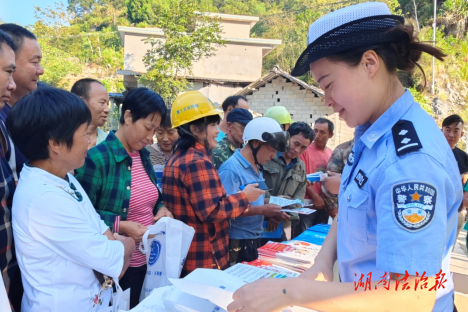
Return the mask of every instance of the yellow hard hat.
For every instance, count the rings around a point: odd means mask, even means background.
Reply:
[[[223,113],[223,111],[217,108],[211,100],[198,91],[190,91],[185,93],[178,96],[174,102],[172,106],[171,113],[171,122],[174,129],[180,126],[191,122],[208,116],[219,115]]]

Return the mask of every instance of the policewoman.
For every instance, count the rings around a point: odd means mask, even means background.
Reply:
[[[450,253],[455,240],[457,212],[462,196],[457,165],[449,146],[434,121],[420,106],[398,80],[397,70],[411,72],[417,65],[422,53],[427,53],[441,60],[444,55],[440,50],[418,41],[411,26],[405,25],[403,17],[391,15],[386,4],[375,2],[349,6],[324,16],[311,25],[308,36],[308,46],[297,62],[292,74],[299,77],[309,70],[325,94],[325,104],[332,107],[350,127],[356,127],[355,145],[342,174],[339,195],[339,210],[338,221],[334,223],[313,266],[296,279],[290,278],[282,280],[264,279],[243,287],[234,294],[234,302],[228,306],[228,311],[279,311],[288,306],[300,306],[322,311],[453,311],[453,284],[449,269]],[[340,283],[333,282],[332,266],[338,260]],[[406,276],[406,281],[401,281],[396,290],[397,282]],[[358,283],[363,273],[363,284]]]

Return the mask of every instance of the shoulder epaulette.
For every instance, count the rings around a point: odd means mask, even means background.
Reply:
[[[401,156],[413,151],[421,149],[422,145],[417,134],[412,122],[407,120],[399,120],[392,128],[392,133],[396,152],[397,156]]]

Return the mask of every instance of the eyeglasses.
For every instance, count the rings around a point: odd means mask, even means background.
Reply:
[[[234,125],[236,125],[243,130],[245,129],[246,125],[236,122],[233,122]]]

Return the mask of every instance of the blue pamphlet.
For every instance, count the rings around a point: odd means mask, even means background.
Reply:
[[[283,229],[283,222],[281,222],[276,230],[272,232],[269,232],[267,229],[267,225],[268,221],[264,221],[263,224],[263,232],[260,237],[260,238],[264,238],[268,239],[272,238],[273,239],[280,238],[282,237]]]

